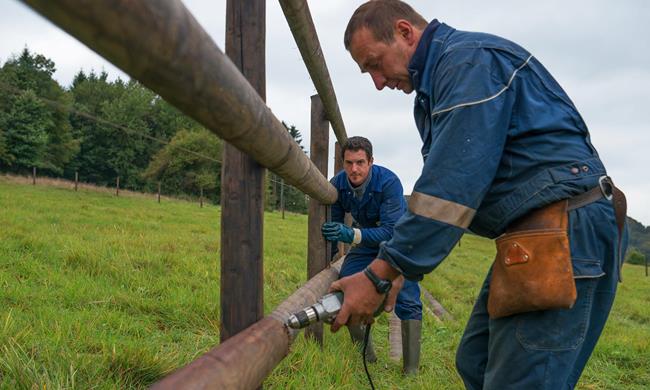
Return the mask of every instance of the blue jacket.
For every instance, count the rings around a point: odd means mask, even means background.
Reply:
[[[466,229],[482,236],[493,238],[501,234],[511,222],[535,208],[585,192],[598,184],[598,178],[607,173],[591,143],[587,127],[571,100],[542,64],[522,47],[505,39],[489,34],[459,31],[433,20],[425,31],[408,67],[416,94],[414,111],[415,121],[423,142],[422,151],[424,166],[409,202],[408,210],[395,227],[393,238],[381,248],[378,256],[388,261],[410,279],[418,279],[435,268],[449,253]]]
[[[346,212],[350,212],[362,234],[362,239],[360,243],[352,248],[351,252],[355,253],[376,255],[380,243],[391,238],[395,224],[404,213],[406,209],[406,204],[403,193],[403,188],[399,179],[391,170],[377,165],[373,165],[371,181],[369,182],[362,199],[358,200],[350,187],[345,171],[340,172],[330,181],[338,191],[338,201],[331,206],[331,219],[335,222],[344,222],[344,216]]]

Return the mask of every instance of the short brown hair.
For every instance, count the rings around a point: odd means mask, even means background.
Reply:
[[[358,7],[352,16],[347,26],[344,36],[344,43],[346,50],[349,50],[352,36],[357,31],[362,28],[368,28],[372,33],[375,39],[387,43],[391,43],[394,39],[394,22],[399,19],[405,19],[415,26],[422,29],[426,28],[428,22],[409,5],[399,0],[371,0]]]
[[[349,150],[355,152],[361,150],[365,150],[369,163],[373,155],[372,144],[367,138],[359,136],[352,136],[354,137],[349,137],[341,149],[341,159],[344,160],[345,152]]]

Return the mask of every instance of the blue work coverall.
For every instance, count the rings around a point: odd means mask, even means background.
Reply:
[[[392,239],[381,247],[378,257],[388,261],[407,278],[417,280],[440,264],[467,229],[481,236],[494,238],[502,234],[509,224],[533,209],[583,193],[597,186],[599,178],[607,173],[590,140],[587,126],[566,93],[537,59],[517,44],[493,35],[460,31],[434,20],[425,30],[409,65],[409,71],[416,94],[414,116],[423,144],[424,167],[409,201],[408,210],[395,226]],[[457,352],[457,367],[467,389],[567,389],[575,386],[603,328],[614,300],[620,269],[618,240],[623,239],[622,252],[627,247],[627,234],[619,238],[612,203],[605,198],[569,212],[570,248],[578,297],[573,309],[530,312],[493,320],[489,319],[486,306],[490,277],[488,272]]]
[[[338,201],[331,206],[331,216],[333,222],[344,222],[345,213],[350,212],[354,220],[353,226],[361,230],[362,238],[360,243],[352,246],[346,257],[340,272],[340,278],[362,271],[377,257],[380,242],[389,240],[393,233],[393,228],[398,219],[403,215],[406,209],[402,186],[398,177],[389,169],[373,164],[371,177],[361,200],[356,198],[344,170],[340,172],[330,181],[338,191]],[[398,295],[395,307],[395,313],[402,320],[422,320],[422,308],[419,285],[416,281],[406,281]]]

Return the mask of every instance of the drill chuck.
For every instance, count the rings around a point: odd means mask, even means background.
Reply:
[[[293,314],[288,318],[287,323],[288,326],[294,329],[301,329],[319,321],[330,323],[332,322],[340,310],[343,302],[343,292],[335,292],[324,296],[315,304]]]

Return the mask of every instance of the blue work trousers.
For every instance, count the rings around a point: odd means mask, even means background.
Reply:
[[[397,297],[395,308],[395,313],[400,320],[422,320],[422,305],[420,297],[420,289],[418,283],[413,281],[405,280],[404,284]],[[362,271],[376,258],[376,254],[356,253],[353,250],[347,254],[343,265],[340,272],[340,278],[345,277]]]
[[[591,354],[602,331],[614,301],[620,269],[618,254],[618,233],[610,203],[604,200],[569,212],[569,233],[574,274],[577,292],[577,300],[572,309],[529,312],[493,320],[488,317],[487,304],[491,274],[490,270],[481,289],[458,349],[456,359],[457,369],[467,389],[543,389],[554,390],[574,388]],[[623,236],[623,255],[627,244],[627,231]]]

